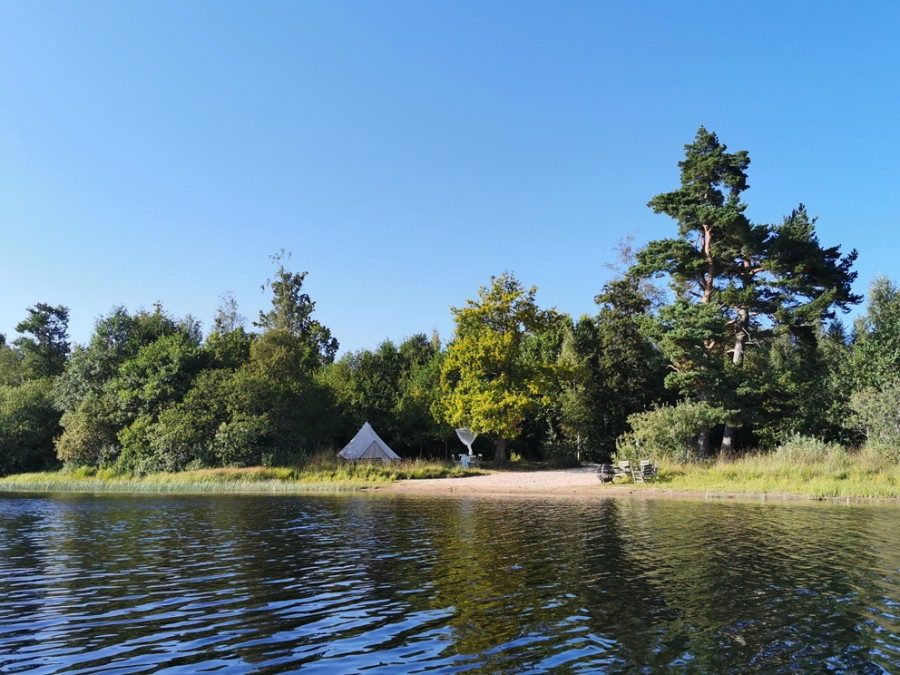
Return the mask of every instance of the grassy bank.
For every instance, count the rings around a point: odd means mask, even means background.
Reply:
[[[708,462],[683,465],[661,462],[658,487],[704,493],[742,493],[777,496],[782,495],[794,495],[818,499],[900,499],[900,465],[882,455],[864,450],[853,452],[832,448],[821,452],[753,454],[736,459],[722,458]]]
[[[659,478],[651,483],[635,486],[639,490],[679,491],[719,496],[735,493],[776,498],[791,496],[816,499],[900,499],[900,464],[882,454],[865,450],[849,453],[835,446],[796,444],[775,452],[686,464],[661,461]],[[332,456],[313,457],[303,468],[282,468],[206,469],[135,477],[88,469],[8,476],[0,480],[0,491],[82,492],[95,493],[133,492],[158,493],[331,493],[361,490],[385,485],[395,480],[458,477],[482,473],[477,470],[465,470],[456,465],[439,462],[407,461],[387,465],[339,461]],[[510,465],[509,471],[528,472],[551,468],[540,464]]]
[[[420,479],[472,475],[480,472],[440,462],[407,461],[389,464],[344,462],[330,458],[315,458],[302,468],[272,468],[264,467],[203,469],[171,473],[160,473],[137,477],[117,474],[107,471],[82,468],[77,470],[13,475],[0,479],[0,491],[82,492],[97,493],[133,492],[154,493],[294,493],[315,492],[322,493],[360,490],[400,479]]]

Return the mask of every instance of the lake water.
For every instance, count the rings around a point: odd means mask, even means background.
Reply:
[[[0,495],[0,672],[69,673],[211,672],[408,673],[786,672],[900,673],[900,508],[890,505],[761,504],[616,498],[603,501],[549,501],[537,499],[413,498],[394,496],[64,496]]]

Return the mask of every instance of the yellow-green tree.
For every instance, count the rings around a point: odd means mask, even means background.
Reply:
[[[464,308],[451,308],[456,325],[455,336],[449,345],[441,370],[441,388],[443,396],[438,404],[440,412],[451,425],[458,427],[467,426],[477,433],[494,435],[497,439],[495,461],[506,461],[506,443],[520,435],[523,420],[537,410],[556,365],[541,362],[528,355],[525,344],[549,324],[555,312],[540,310],[535,301],[536,287],[526,288],[508,272],[499,277],[492,277],[490,287],[480,287],[478,300],[468,300]]]

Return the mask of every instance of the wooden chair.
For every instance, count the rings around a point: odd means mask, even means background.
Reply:
[[[633,477],[633,474],[629,460],[624,460],[619,462],[615,470],[615,477],[619,477],[624,478],[629,477]]]
[[[658,473],[658,466],[650,460],[641,460],[639,467],[632,470],[632,478],[634,482],[641,482],[643,483],[656,477]]]

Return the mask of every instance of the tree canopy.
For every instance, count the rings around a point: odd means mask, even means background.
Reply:
[[[499,277],[492,277],[490,287],[481,287],[477,300],[468,300],[464,308],[451,308],[457,328],[441,369],[441,388],[445,395],[442,402],[445,419],[454,427],[468,427],[478,434],[494,434],[497,438],[496,461],[506,461],[506,443],[520,434],[524,420],[535,410],[553,372],[554,365],[526,358],[525,343],[546,327],[556,312],[539,310],[535,300],[536,288],[527,289],[511,274],[505,273]]]

